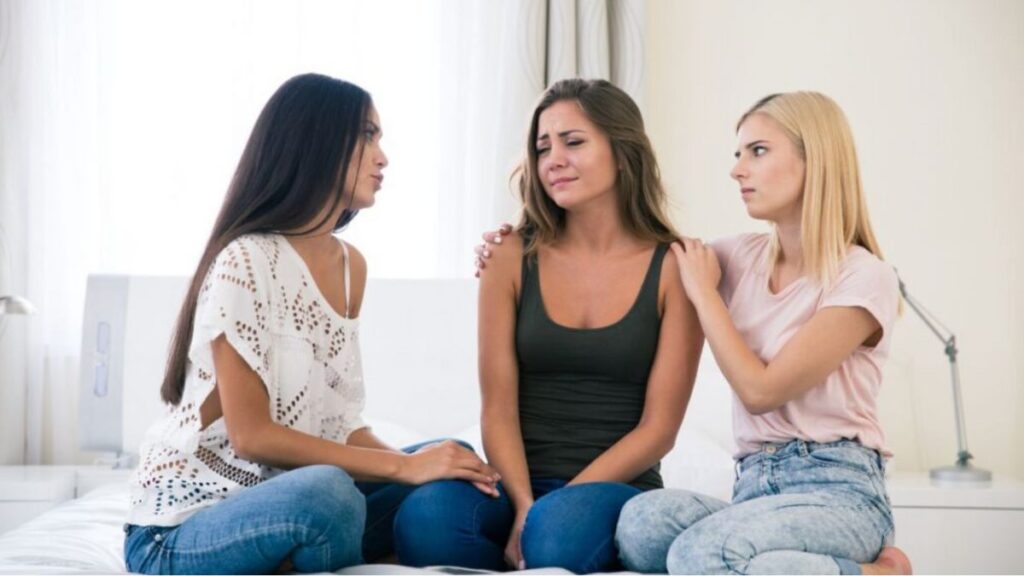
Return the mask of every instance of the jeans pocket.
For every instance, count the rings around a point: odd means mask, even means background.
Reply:
[[[124,556],[126,567],[130,572],[147,573],[159,572],[159,562],[163,548],[162,543],[166,534],[171,528],[157,526],[134,526],[125,537]]]

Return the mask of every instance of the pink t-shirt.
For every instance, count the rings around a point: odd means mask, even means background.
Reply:
[[[734,394],[733,407],[733,425],[738,458],[759,450],[764,442],[782,443],[797,439],[816,442],[831,442],[843,439],[856,439],[863,445],[877,450],[887,457],[892,455],[885,447],[884,435],[878,420],[877,403],[885,361],[888,357],[899,301],[897,278],[893,268],[860,246],[849,248],[834,284],[827,290],[810,278],[802,277],[775,295],[769,289],[769,272],[766,264],[769,248],[769,234],[745,234],[712,242],[723,272],[719,290],[734,322],[746,343],[761,360],[768,363],[818,310],[829,306],[859,307],[868,311],[883,328],[882,340],[873,347],[861,346],[820,384],[771,412],[759,415],[751,415]]]

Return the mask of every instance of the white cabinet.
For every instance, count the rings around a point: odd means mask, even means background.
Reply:
[[[21,524],[66,501],[82,495],[98,486],[115,482],[127,482],[132,471],[89,466],[0,466],[0,534]]]
[[[1000,574],[1024,572],[1024,547],[1021,543],[1024,536],[1024,483],[1007,478],[996,477],[989,488],[957,488],[932,486],[926,474],[893,474],[887,481],[896,527],[896,544],[910,557],[915,573],[946,574]]]

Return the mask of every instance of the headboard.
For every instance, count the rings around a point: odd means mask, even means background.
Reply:
[[[471,279],[369,279],[361,313],[361,340],[367,403],[364,416],[382,438],[397,446],[439,437],[461,437],[481,449],[479,425],[479,394],[477,382],[476,305],[477,280]],[[187,287],[186,277],[108,276],[90,276],[83,326],[79,428],[82,449],[135,454],[146,430],[166,409],[158,398],[171,330]],[[668,485],[697,490],[728,499],[732,475],[731,394],[709,351],[705,349],[695,388],[675,449],[663,461],[662,472]]]
[[[476,281],[471,279],[369,279],[361,313],[361,342],[367,398],[366,417],[372,420],[386,420],[430,436],[451,436],[475,424],[480,410],[476,371]],[[88,282],[82,336],[79,407],[79,444],[83,450],[136,453],[146,428],[166,410],[158,396],[171,334],[189,279],[181,276],[90,275]]]

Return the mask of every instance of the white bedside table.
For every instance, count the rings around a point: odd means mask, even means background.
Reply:
[[[938,574],[1003,574],[1024,572],[1024,482],[997,476],[989,488],[954,488],[933,486],[925,473],[896,473],[886,478],[896,526],[895,542],[910,558],[915,572]]]
[[[132,471],[94,466],[0,466],[0,533],[5,532],[35,517],[67,500],[75,498],[100,485],[116,482],[127,482]]]

